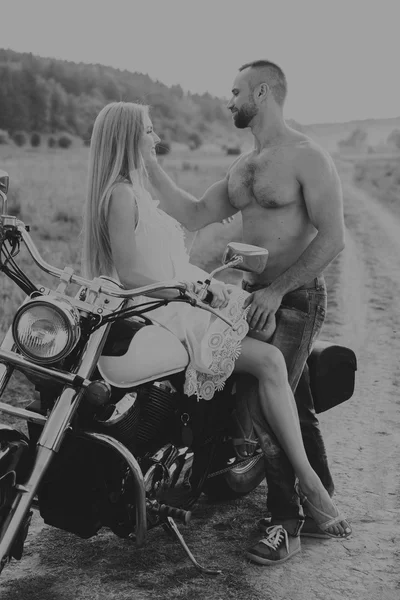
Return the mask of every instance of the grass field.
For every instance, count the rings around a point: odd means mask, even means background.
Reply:
[[[400,153],[384,155],[374,154],[362,158],[355,161],[354,166],[354,182],[380,201],[395,214],[400,216]]]

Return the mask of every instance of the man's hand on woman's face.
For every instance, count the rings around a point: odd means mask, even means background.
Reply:
[[[146,169],[151,173],[151,172],[154,167],[154,166],[158,165],[158,161],[155,149],[150,149],[147,153],[143,153],[143,158]]]

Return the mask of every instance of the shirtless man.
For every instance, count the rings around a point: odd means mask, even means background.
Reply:
[[[254,149],[238,158],[231,167],[226,177],[209,188],[200,201],[176,186],[156,162],[148,165],[150,181],[158,192],[162,208],[191,230],[197,230],[213,222],[218,222],[240,211],[243,217],[243,242],[268,248],[269,258],[265,271],[259,276],[248,274],[243,285],[252,294],[249,298],[249,324],[254,336],[269,340],[282,350],[286,360],[290,385],[295,389],[301,380],[296,398],[304,442],[310,462],[329,492],[333,494],[333,484],[328,468],[325,450],[315,413],[305,371],[300,380],[312,344],[323,323],[326,307],[326,292],[322,271],[344,247],[344,231],[342,197],[340,181],[331,157],[309,138],[287,126],[283,117],[283,106],[287,89],[285,76],[278,66],[268,61],[257,61],[241,67],[234,83],[228,107],[238,128],[250,128],[254,137]],[[269,491],[268,504],[272,519],[263,539],[247,552],[248,557],[261,564],[276,564],[288,559],[300,549],[299,535],[304,516],[294,489],[294,474],[289,462],[270,433],[268,425],[256,408],[259,403],[250,401],[256,393],[253,381],[242,380],[243,401],[247,401],[261,445],[266,456],[266,474]],[[309,533],[326,538],[312,523],[308,523]],[[280,535],[283,527],[289,535]]]
[[[321,273],[344,247],[344,228],[341,183],[331,157],[305,135],[287,127],[282,112],[287,90],[286,78],[278,66],[267,61],[258,61],[242,66],[234,83],[229,107],[237,128],[251,127],[256,147],[252,151],[241,156],[232,166],[228,175],[228,191],[230,204],[243,213],[243,242],[265,247],[270,251],[266,270],[258,276],[249,274],[242,285],[252,294],[249,299],[249,323],[256,336],[261,332],[285,355],[290,384],[295,393],[305,447],[311,464],[330,494],[334,488],[328,465],[324,444],[314,410],[306,361],[312,346],[322,326],[326,311],[326,287]],[[268,484],[268,505],[271,518],[270,525],[282,524],[289,533],[289,550],[281,543],[278,547],[268,544],[268,537],[246,552],[249,558],[262,564],[280,563],[290,557],[299,544],[298,535],[302,525],[302,514],[297,497],[293,496],[294,474],[286,457],[274,439],[254,399],[258,385],[247,376],[243,376],[238,390],[243,402],[247,403],[259,439],[266,457],[266,476]],[[325,537],[308,516],[301,533],[317,537]]]

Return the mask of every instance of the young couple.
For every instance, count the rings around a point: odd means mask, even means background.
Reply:
[[[190,264],[179,223],[193,231],[241,212],[243,221],[243,242],[268,248],[268,265],[261,275],[248,274],[242,289],[215,281],[210,286],[213,296],[212,306],[240,324],[235,333],[221,320],[206,312],[186,304],[173,302],[152,312],[152,318],[168,328],[185,344],[190,356],[190,363],[186,373],[185,392],[209,400],[233,371],[245,374],[239,387],[243,405],[247,405],[265,455],[271,517],[260,541],[245,552],[252,561],[267,565],[283,562],[301,550],[299,534],[304,521],[310,535],[346,539],[352,530],[331,499],[333,488],[323,443],[307,383],[306,360],[323,321],[326,307],[326,291],[321,272],[343,248],[344,225],[340,181],[330,156],[304,135],[288,127],[283,119],[283,106],[286,94],[286,79],[280,68],[269,61],[257,61],[240,68],[228,107],[238,128],[250,128],[254,137],[254,149],[238,158],[230,168],[225,178],[211,186],[200,200],[177,187],[156,161],[155,146],[160,141],[152,126],[147,107],[129,102],[112,103],[103,108],[95,121],[90,150],[88,190],[84,229],[84,267],[89,278],[104,275],[117,277],[126,288],[137,288],[160,280],[175,279],[186,282],[189,289],[207,277],[203,270]],[[170,300],[178,294],[170,289],[153,295]],[[297,407],[292,394],[300,380]],[[154,201],[149,192],[153,187],[160,201]]]

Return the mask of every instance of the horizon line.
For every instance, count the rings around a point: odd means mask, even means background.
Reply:
[[[132,71],[126,68],[116,67],[112,65],[96,62],[87,62],[81,59],[79,62],[64,58],[58,58],[54,56],[45,56],[28,51],[15,50],[9,47],[8,48],[0,47],[0,50],[10,51],[19,54],[25,54],[44,59],[71,63],[76,65],[83,64],[87,66],[99,66],[116,70],[117,71],[146,76],[150,78],[153,82],[162,84],[169,89],[175,86],[180,86],[185,91],[181,83],[175,83],[168,85],[162,81],[154,77],[154,78],[148,73],[144,73],[140,71]],[[400,114],[395,116],[358,118],[348,119],[341,121],[315,121],[308,123],[299,121],[293,117],[285,117],[285,120],[290,120],[294,121],[300,125],[305,127],[320,126],[324,125],[328,126],[337,125],[344,125],[354,123],[361,123],[371,121],[393,120],[400,119]],[[203,92],[196,92],[186,89],[186,94],[197,95],[208,94],[222,101],[227,101],[226,97],[218,95],[207,90]]]

